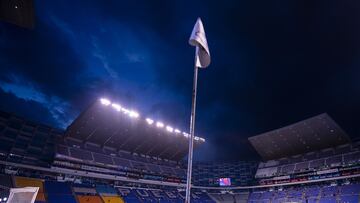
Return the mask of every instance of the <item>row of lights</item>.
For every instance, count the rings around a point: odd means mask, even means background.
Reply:
[[[0,198],[0,202],[6,202],[7,201],[7,197],[3,197],[5,198]]]
[[[139,117],[139,113],[138,113],[135,111],[131,110],[121,107],[122,106],[116,103],[111,103],[111,101],[107,99],[103,98],[101,98],[100,101],[103,105],[107,106],[111,105],[114,109],[120,112],[124,112],[122,113],[129,115],[130,117],[137,118]]]
[[[106,106],[110,106],[116,110],[120,112],[122,112],[130,117],[135,118],[139,118],[140,116],[138,112],[124,108],[120,105],[116,103],[113,103],[109,100],[105,98],[101,98],[100,100],[101,104],[105,105]],[[154,120],[150,118],[146,118],[145,121],[150,125],[154,125],[158,128],[165,128],[165,130],[171,133],[180,134],[181,134],[185,137],[189,138],[190,136],[191,135],[185,132],[181,132],[179,129],[175,128],[174,128],[159,121],[155,122]],[[195,140],[205,142],[205,140],[206,139],[195,136],[194,138]]]

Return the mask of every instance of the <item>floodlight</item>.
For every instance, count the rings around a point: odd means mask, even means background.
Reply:
[[[114,103],[113,102],[112,107],[118,111],[122,110],[121,109],[121,106],[118,104]]]
[[[170,132],[173,132],[175,130],[170,126],[166,126],[166,130]]]
[[[139,113],[138,113],[134,111],[130,111],[129,114],[130,117],[138,118],[139,117]]]
[[[111,105],[112,108],[120,112],[120,111],[126,114],[130,117],[135,118],[139,118],[140,116],[140,114],[138,112],[124,108],[119,104],[117,103],[112,103],[109,99],[105,98],[101,98],[99,99],[102,105],[107,106]],[[185,137],[188,138],[192,136],[190,134],[185,132],[181,132],[179,129],[171,127],[172,126],[164,126],[166,125],[164,123],[160,122],[159,121],[155,123],[155,122],[154,120],[150,118],[146,118],[145,121],[150,125],[156,124],[156,127],[160,128],[164,128],[165,127],[166,131],[173,133],[173,132],[177,134],[181,134]],[[201,140],[199,141],[205,142],[205,139],[203,138],[197,137],[193,138],[198,141]],[[0,202],[3,201],[7,201],[0,198]]]
[[[154,122],[152,119],[148,118],[146,118],[147,123],[150,125],[152,125]]]
[[[164,124],[161,122],[157,122],[156,125],[157,127],[162,128],[164,127]]]
[[[107,106],[111,104],[111,101],[105,98],[101,98],[100,101],[103,105]]]
[[[120,109],[122,110],[124,114],[129,114],[130,112],[130,110],[123,108]]]

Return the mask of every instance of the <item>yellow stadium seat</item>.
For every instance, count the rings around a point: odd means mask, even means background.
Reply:
[[[121,197],[117,196],[101,196],[102,200],[103,198],[104,203],[125,203],[123,199]]]
[[[39,187],[39,193],[44,193],[43,184],[43,180],[30,178],[20,177],[15,177],[15,186],[18,187]]]
[[[103,203],[103,202],[99,196],[95,196],[83,195],[77,195],[78,202],[81,203]]]
[[[46,202],[45,195],[46,194],[38,192],[36,199],[36,201],[45,202]]]
[[[36,198],[37,201],[45,202],[46,201],[44,193],[43,180],[31,178],[21,177],[15,177],[14,180],[15,186],[19,188],[24,187],[39,187],[39,191]]]

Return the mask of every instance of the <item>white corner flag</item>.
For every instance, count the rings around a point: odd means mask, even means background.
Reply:
[[[39,190],[39,187],[25,187],[23,188],[11,188],[10,190],[10,194],[7,200],[7,203],[34,203],[36,199],[37,194]]]
[[[200,18],[198,18],[196,23],[193,29],[189,40],[189,44],[196,47],[195,57],[194,72],[193,84],[192,99],[192,104],[190,122],[190,136],[189,143],[188,166],[187,171],[186,192],[185,203],[190,203],[191,197],[191,185],[192,167],[193,151],[195,127],[196,100],[197,92],[197,88],[198,68],[207,68],[210,64],[210,54],[206,37],[204,28],[202,22]]]
[[[198,18],[191,35],[189,40],[189,44],[196,47],[195,65],[196,67],[205,68],[210,65],[210,54],[203,24],[200,18]]]

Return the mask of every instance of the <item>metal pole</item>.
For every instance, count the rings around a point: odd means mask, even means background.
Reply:
[[[189,146],[188,161],[187,174],[186,193],[185,203],[190,203],[191,195],[191,182],[192,170],[193,150],[194,137],[195,125],[195,119],[196,105],[197,85],[198,72],[198,68],[195,64],[194,67],[194,75],[193,82],[192,101],[192,105],[190,123],[190,131]],[[196,54],[198,51],[198,47],[196,47]],[[197,56],[198,55],[194,56],[197,57]]]

